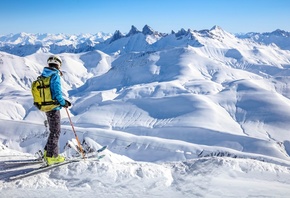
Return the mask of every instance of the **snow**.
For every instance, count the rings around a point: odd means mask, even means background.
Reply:
[[[1,194],[5,197],[40,197],[58,196],[67,197],[94,197],[98,196],[103,197],[191,197],[235,197],[238,195],[240,197],[287,197],[289,192],[289,177],[290,171],[287,167],[271,163],[262,162],[257,160],[247,159],[239,159],[216,157],[210,157],[177,162],[157,163],[129,161],[119,156],[119,161],[108,161],[108,158],[115,158],[107,153],[108,157],[99,162],[95,162],[83,161],[56,168],[33,177],[11,182],[1,183]]]
[[[288,32],[276,31],[272,33],[240,35],[236,36],[229,33],[216,25],[212,29],[199,31],[184,30],[174,34],[161,34],[148,27],[151,31],[146,33],[136,30],[115,40],[107,34],[62,35],[20,33],[16,35],[0,36],[0,99],[0,197],[161,197],[288,197],[290,192],[290,170],[289,105],[289,75],[290,55],[289,46],[281,45],[281,41],[288,38]],[[9,182],[6,176],[19,172],[20,168],[6,169],[5,161],[34,158],[34,154],[45,145],[49,130],[44,125],[45,115],[33,106],[30,90],[31,83],[41,72],[47,58],[52,53],[57,53],[63,60],[62,68],[64,75],[62,79],[63,93],[74,105],[68,109],[79,139],[88,142],[93,148],[98,149],[103,145],[108,145],[108,149],[104,151],[105,157],[98,162],[86,160],[61,166],[37,175]],[[75,138],[66,112],[61,110],[62,132],[59,145],[60,152],[68,158],[72,155],[66,148],[66,143]],[[26,168],[33,168],[38,165],[32,165]],[[269,40],[262,41],[269,35]]]

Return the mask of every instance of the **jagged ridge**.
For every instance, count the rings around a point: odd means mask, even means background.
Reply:
[[[154,30],[146,24],[140,32],[133,24],[128,34],[123,34],[117,29],[114,34],[106,33],[101,32],[93,35],[91,34],[69,35],[63,34],[32,34],[26,33],[12,34],[0,36],[0,50],[8,53],[20,56],[26,56],[38,52],[50,52],[55,54],[64,53],[77,53],[98,50],[110,53],[113,53],[117,51],[121,51],[127,46],[121,46],[113,51],[106,51],[109,45],[110,45],[118,40],[127,39],[131,38],[139,34],[143,35],[142,39],[150,45],[168,36],[173,35],[178,39],[183,36],[191,35],[190,39],[195,40],[195,34],[199,34],[200,36],[216,38],[225,34],[241,39],[247,39],[268,45],[273,43],[282,49],[289,50],[290,43],[289,38],[290,33],[279,29],[269,33],[255,33],[239,34],[235,35],[228,33],[218,26],[215,26],[209,30],[202,30],[198,31],[189,29],[188,30],[182,29],[177,32],[172,31],[171,34],[163,33]]]

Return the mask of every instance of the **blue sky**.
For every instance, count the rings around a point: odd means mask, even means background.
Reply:
[[[25,32],[30,33],[63,33],[67,34],[96,33],[101,31],[107,33],[114,33],[117,29],[126,34],[130,29],[132,24],[140,30],[147,24],[155,30],[164,33],[170,33],[172,30],[177,31],[183,28],[196,30],[209,29],[215,25],[219,25],[225,30],[232,33],[259,32],[270,32],[279,29],[290,31],[290,0],[1,0],[0,25],[1,23],[0,34],[3,35],[13,33]]]

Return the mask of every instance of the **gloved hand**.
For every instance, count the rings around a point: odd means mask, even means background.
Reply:
[[[64,103],[63,107],[67,108],[72,105],[71,104],[68,100],[67,100],[65,100],[65,105]]]

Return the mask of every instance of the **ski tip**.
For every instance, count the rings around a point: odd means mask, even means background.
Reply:
[[[101,155],[97,158],[100,159],[101,159],[105,157],[105,155]]]
[[[96,151],[99,152],[97,153],[104,151],[106,149],[107,149],[108,146],[106,145]]]

